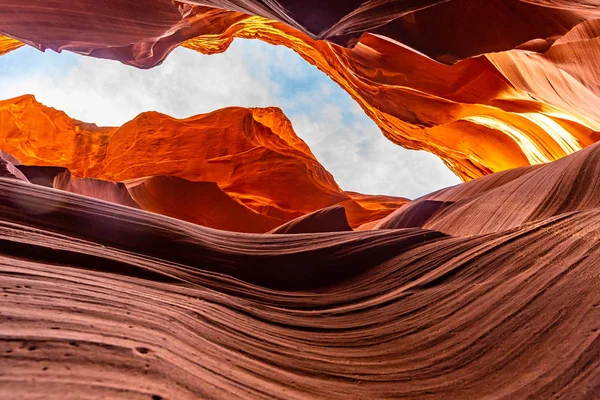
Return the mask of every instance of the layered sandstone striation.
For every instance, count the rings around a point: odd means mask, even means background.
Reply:
[[[308,233],[331,232],[336,232],[353,231],[349,224],[344,207],[337,205],[322,209],[300,217],[281,225],[266,233],[275,234],[293,234]]]
[[[584,178],[567,189],[571,201],[566,209],[535,175],[551,169],[562,179],[577,171],[585,177],[597,176],[600,163],[580,164],[579,153],[543,167],[528,167],[475,180],[425,197],[470,207],[468,221],[455,211],[457,224],[467,230],[465,238],[418,227],[345,232],[254,235],[217,231],[163,216],[8,178],[0,178],[0,274],[2,327],[0,331],[2,390],[20,398],[64,398],[66,392],[75,397],[148,398],[465,398],[540,398],[588,399],[597,397],[600,378],[600,276],[598,272],[600,211]],[[493,203],[487,208],[505,211],[492,222],[495,227],[485,233],[476,225],[491,226],[481,197],[510,185],[510,196],[524,203],[533,192],[542,192],[535,200],[536,218],[524,218],[519,209]]]

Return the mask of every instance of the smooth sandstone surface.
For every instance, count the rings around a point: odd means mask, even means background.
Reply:
[[[297,218],[282,225],[268,232],[272,234],[293,234],[308,233],[331,232],[337,232],[352,231],[347,219],[344,207],[340,206],[331,206]]]

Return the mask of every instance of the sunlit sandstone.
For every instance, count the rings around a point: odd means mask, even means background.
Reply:
[[[0,101],[0,147],[26,165],[67,167],[75,178],[91,178],[126,183],[133,197],[143,208],[213,227],[244,232],[265,232],[296,217],[336,204],[346,207],[351,227],[384,217],[408,200],[399,197],[363,195],[341,190],[333,177],[316,159],[304,141],[297,137],[290,122],[278,108],[251,108],[232,107],[179,120],[156,112],[143,113],[120,127],[101,127],[72,119],[63,112],[40,104],[30,95]],[[200,198],[209,196],[215,204],[230,203],[220,211],[222,222],[217,222],[207,207],[200,206]],[[247,216],[246,220],[235,213]],[[171,176],[181,180],[167,179]]]

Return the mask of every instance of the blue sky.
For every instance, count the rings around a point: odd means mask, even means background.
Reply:
[[[66,52],[59,54],[49,51],[45,53],[26,47],[0,57],[0,98],[4,99],[30,93],[46,105],[63,110],[73,118],[102,125],[120,125],[144,111],[155,110],[180,118],[229,106],[261,107],[279,106],[290,119],[298,135],[305,140],[319,160],[333,175],[343,189],[366,193],[395,195],[413,198],[459,182],[458,178],[448,170],[438,158],[426,152],[406,150],[388,141],[346,92],[317,69],[283,46],[272,46],[259,41],[237,39],[225,53],[208,56],[183,48],[176,49],[161,66],[148,70],[140,70],[112,61],[95,59]]]

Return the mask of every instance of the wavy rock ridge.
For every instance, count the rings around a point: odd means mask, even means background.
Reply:
[[[2,291],[0,343],[2,390],[22,398],[63,397],[66,386],[73,397],[180,398],[548,398],[589,399],[600,395],[600,273],[598,267],[599,209],[578,203],[567,212],[554,216],[555,212],[513,228],[462,237],[416,228],[294,235],[242,235],[213,230],[166,217],[7,178],[0,178],[0,238],[3,242],[0,273]],[[519,171],[491,182],[486,177],[448,190],[457,194],[502,188],[541,170]],[[563,173],[578,168],[571,156],[548,166]],[[476,213],[478,204],[471,202],[470,221],[487,221],[488,215]],[[511,185],[512,195],[525,199],[529,186]],[[575,185],[570,195],[581,200],[589,196]],[[588,165],[598,174],[598,162]]]

